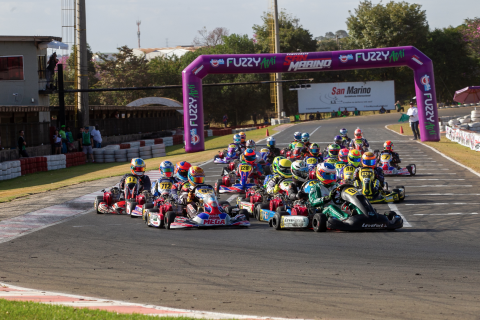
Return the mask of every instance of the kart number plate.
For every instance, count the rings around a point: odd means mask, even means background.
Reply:
[[[209,188],[200,188],[202,189],[197,189],[198,192],[202,194],[213,194],[214,192],[214,190]]]
[[[364,178],[371,178],[373,175],[374,174],[370,171],[362,171],[361,173],[361,177]]]
[[[382,154],[381,156],[381,160],[384,161],[389,161],[391,157],[389,154]]]
[[[159,184],[159,188],[160,190],[164,190],[171,189],[172,187],[172,183],[163,183],[163,182]]]
[[[357,194],[358,191],[354,188],[348,188],[344,190],[347,194],[353,195]]]
[[[286,191],[287,191],[287,190],[290,185],[291,181],[282,181],[279,186],[281,190]]]
[[[243,172],[250,172],[252,168],[250,165],[241,165],[240,167],[240,171]]]
[[[344,172],[347,173],[353,173],[355,172],[355,168],[351,166],[347,166],[344,168]]]
[[[315,158],[308,158],[306,162],[308,163],[306,164],[312,165],[317,163],[319,161]]]

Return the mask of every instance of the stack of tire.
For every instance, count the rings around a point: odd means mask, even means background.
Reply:
[[[0,180],[9,180],[21,176],[21,165],[20,161],[16,160],[17,161],[8,161],[1,163],[0,170]]]
[[[173,146],[173,137],[165,137],[163,139],[165,147],[166,146]]]
[[[105,156],[104,154],[105,148],[96,148],[92,150],[94,151],[93,152],[94,160],[96,163],[104,163],[105,161]]]
[[[104,154],[104,162],[107,163],[111,163],[116,162],[116,157],[115,155],[116,151],[120,150],[120,146],[118,145],[111,145],[104,148],[103,156]]]
[[[128,161],[127,156],[127,150],[129,149],[118,149],[114,151],[115,158],[115,162],[126,162]]]
[[[21,165],[21,175],[31,174],[32,173],[48,171],[47,158],[45,157],[35,157],[31,158],[23,158],[19,160]]]
[[[479,110],[476,109],[471,111],[471,118],[472,122],[480,122],[480,110]]]
[[[162,142],[162,144],[155,144],[151,146],[152,153],[152,157],[154,158],[167,156],[166,155],[165,146]]]
[[[127,157],[128,161],[132,161],[130,160],[134,158],[138,158],[140,157],[139,148],[138,146],[134,146],[129,149],[127,149]]]
[[[67,153],[66,156],[66,166],[67,168],[84,164],[86,163],[86,157],[84,153],[82,152],[76,152],[72,153]]]
[[[61,154],[57,155],[49,155],[44,157],[47,159],[47,169],[48,171],[62,169],[66,168],[66,158],[65,154]]]
[[[144,146],[139,148],[139,154],[140,158],[144,159],[151,159],[153,157],[152,154],[152,146]]]

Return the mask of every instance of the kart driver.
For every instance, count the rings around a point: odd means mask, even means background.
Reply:
[[[312,143],[309,148],[309,149],[306,150],[306,156],[310,156],[315,157],[318,161],[319,162],[324,162],[322,154],[320,152],[320,148],[318,144],[316,143]]]
[[[131,160],[131,173],[128,173],[123,176],[120,181],[120,189],[124,191],[125,185],[125,181],[127,177],[132,176],[137,177],[139,186],[138,193],[140,193],[144,190],[151,190],[151,183],[150,179],[145,173],[146,165],[143,159],[139,158],[135,158]]]
[[[303,134],[299,132],[295,132],[294,135],[294,141],[291,142],[287,148],[289,150],[290,150],[294,149],[295,145],[299,142],[301,142],[302,135]]]
[[[343,181],[347,179],[346,174],[346,172],[351,173],[351,177],[354,178],[354,174],[357,169],[357,168],[361,166],[361,162],[362,156],[359,150],[354,149],[349,151],[348,156],[348,164],[342,168],[340,170],[337,177],[339,181]]]
[[[242,147],[243,147],[241,141],[241,136],[239,134],[235,134],[233,137],[233,145],[234,143],[237,147],[238,153],[239,153],[243,152]]]
[[[298,200],[307,200],[309,195],[302,190],[302,186],[304,182],[308,180],[308,169],[302,160],[297,160],[292,163],[291,168],[292,176],[293,180],[290,185],[287,191],[289,199],[293,201]]]
[[[342,128],[341,130],[340,128],[340,134],[344,143],[345,146],[348,147],[351,140],[348,136],[347,134],[348,132],[346,128]]]
[[[334,144],[340,145],[339,146],[342,148],[348,148],[349,146],[349,142],[348,142],[341,137],[343,136],[338,135],[334,137]]]
[[[335,164],[335,167],[337,171],[337,173],[345,166],[348,164],[348,157],[349,151],[346,149],[342,149],[339,151],[338,160]]]
[[[172,195],[180,204],[179,198],[183,198],[182,195],[186,193],[188,186],[189,188],[188,175],[188,171],[192,165],[188,162],[184,161],[179,161],[181,162],[177,162],[175,166],[174,177],[177,181],[173,186],[172,189]]]
[[[269,159],[270,157],[273,159],[275,157],[280,155],[280,149],[275,146],[276,145],[276,141],[274,137],[268,137],[266,141],[267,148],[269,149],[270,153]]]
[[[206,185],[204,184],[205,178],[205,174],[202,168],[197,166],[191,166],[188,171],[187,175],[189,184],[188,193],[185,204],[189,206],[192,205],[193,209],[191,208],[187,208],[187,212],[189,212],[190,217],[195,216],[198,209],[196,205],[200,200],[195,194],[196,189],[201,186]],[[212,190],[214,188],[210,186]]]
[[[394,152],[394,145],[392,141],[386,141],[384,144],[384,150],[379,153],[377,161],[378,160],[379,162],[381,153],[389,153],[392,157],[392,159],[391,164],[398,169],[400,169],[400,167],[399,165],[401,162],[400,158],[398,153]]]
[[[376,159],[375,155],[371,152],[365,152],[362,157],[361,164],[362,162],[362,167],[357,168],[355,172],[354,177],[356,185],[361,185],[361,182],[360,177],[364,171],[371,171],[373,172],[375,177],[379,182],[382,189],[384,188],[384,176],[383,169],[379,167],[376,166]]]
[[[278,193],[280,190],[279,184],[286,179],[290,179],[292,177],[291,166],[291,161],[287,159],[280,159],[279,161],[272,164],[272,170],[274,174],[272,178],[268,182],[266,189],[267,189],[267,193],[272,194]]]
[[[356,140],[361,140],[361,144],[363,145],[363,151],[367,151],[369,147],[369,143],[368,142],[363,136],[362,130],[359,128],[357,128],[354,133],[355,138],[350,141],[349,148],[351,149],[355,149],[356,147]]]
[[[334,165],[330,163],[322,163],[317,165],[316,172],[317,179],[321,182],[316,184],[311,188],[308,198],[310,202],[313,207],[323,207],[332,200],[331,195],[332,191],[336,189],[339,186],[336,182],[336,170]]]
[[[309,148],[311,144],[310,141],[309,142],[310,137],[309,133],[302,133],[301,139],[303,143],[306,148]]]
[[[336,144],[332,144],[327,147],[327,156],[324,161],[326,163],[330,163],[334,165],[335,165],[338,160],[338,155],[341,149],[342,148],[338,145]]]
[[[241,138],[240,145],[242,149],[242,153],[246,148],[246,136],[245,132],[240,132],[239,134]]]
[[[244,153],[243,152],[242,161],[243,163],[247,163],[251,165],[253,169],[252,176],[257,175],[257,177],[260,177],[263,173],[263,169],[259,162],[263,162],[263,159],[256,154],[255,150],[251,149],[246,149]],[[240,165],[238,165],[237,168],[237,175],[240,176]]]
[[[164,183],[169,183],[172,187],[177,181],[174,177],[174,168],[173,164],[169,161],[164,161],[159,165],[160,178],[152,184],[151,191],[152,195],[155,197],[160,196],[160,192],[158,187],[161,183],[166,184]],[[165,188],[160,188],[163,189]]]

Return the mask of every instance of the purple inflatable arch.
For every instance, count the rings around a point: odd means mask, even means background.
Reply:
[[[204,150],[204,129],[202,79],[209,74],[269,73],[280,73],[342,70],[407,66],[413,70],[419,116],[421,137],[422,141],[439,141],[440,137],[432,60],[414,47],[399,47],[342,51],[269,54],[239,54],[217,55],[201,55],[182,71],[185,140],[186,144],[185,148],[187,152],[196,152]]]

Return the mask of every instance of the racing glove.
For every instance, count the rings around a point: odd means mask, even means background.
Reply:
[[[281,189],[280,189],[279,185],[275,185],[274,190],[273,188],[273,193],[279,193]]]

